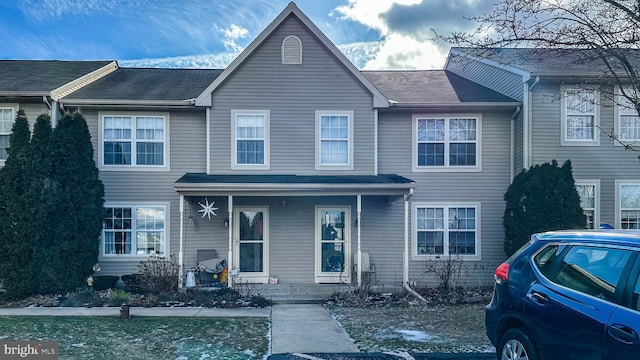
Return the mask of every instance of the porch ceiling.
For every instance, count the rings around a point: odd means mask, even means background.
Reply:
[[[308,196],[319,195],[404,195],[409,193],[411,189],[416,187],[416,183],[412,180],[395,174],[363,175],[320,176],[312,175],[210,175],[202,173],[187,173],[174,183],[175,190],[186,195],[257,195],[264,196],[293,195]]]

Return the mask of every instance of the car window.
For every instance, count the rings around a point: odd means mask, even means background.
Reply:
[[[629,250],[599,247],[581,246],[573,246],[564,256],[556,277],[551,280],[561,285],[568,287],[586,294],[612,301],[623,269],[631,253]]]
[[[631,305],[633,309],[640,311],[640,277],[639,277],[636,283],[636,285],[633,294],[632,300],[632,304]]]
[[[565,247],[564,245],[550,245],[545,248],[537,254],[534,258],[534,262],[536,266],[542,273],[546,277],[550,279],[555,278],[553,271],[558,258],[562,252]]]

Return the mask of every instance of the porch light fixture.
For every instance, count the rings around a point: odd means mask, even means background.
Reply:
[[[227,228],[228,228],[229,224],[229,219],[227,218],[225,218],[224,223],[224,227]]]
[[[281,202],[281,206],[284,207],[288,206],[287,205],[287,201],[285,200],[284,200]]]

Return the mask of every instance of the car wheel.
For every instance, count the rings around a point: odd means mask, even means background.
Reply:
[[[498,359],[503,360],[537,360],[538,358],[534,347],[528,335],[522,330],[518,328],[513,328],[505,332],[501,338],[499,344],[497,351]]]

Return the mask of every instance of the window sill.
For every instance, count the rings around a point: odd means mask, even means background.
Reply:
[[[479,166],[472,167],[460,166],[459,167],[455,166],[429,167],[417,166],[412,169],[413,172],[444,172],[448,173],[461,172],[482,172],[482,168]]]
[[[105,165],[101,165],[99,168],[100,171],[104,171],[106,172],[110,171],[131,172],[135,172],[158,171],[170,171],[169,166],[135,166]]]
[[[412,261],[438,261],[443,262],[449,260],[449,255],[412,255],[411,258]],[[482,260],[480,255],[460,255],[460,259],[464,262],[471,261],[480,261]],[[453,255],[450,260],[454,260],[457,258]]]

